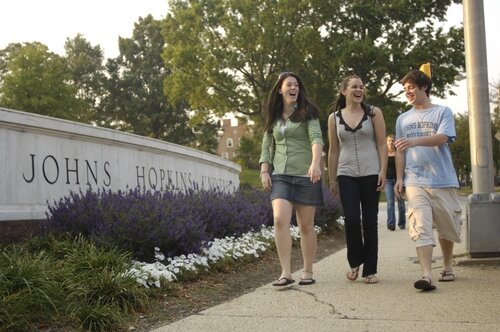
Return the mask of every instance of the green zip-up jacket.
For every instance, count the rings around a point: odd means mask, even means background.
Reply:
[[[273,173],[300,176],[307,175],[312,159],[312,144],[319,144],[324,145],[319,119],[313,119],[306,122],[293,122],[287,119],[285,123],[285,129],[283,134],[279,124],[280,121],[276,122],[273,128],[272,136],[269,133],[265,132],[262,142],[261,154],[259,163],[268,163],[273,165]],[[272,137],[273,135],[276,145],[273,159],[271,155],[271,148],[273,141]]]

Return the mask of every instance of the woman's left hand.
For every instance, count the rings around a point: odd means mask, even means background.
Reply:
[[[319,166],[311,165],[310,167],[307,175],[308,175],[311,181],[311,182],[315,183],[321,180],[321,170]]]

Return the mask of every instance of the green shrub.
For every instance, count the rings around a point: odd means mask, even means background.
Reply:
[[[117,328],[123,321],[119,308],[115,305],[108,303],[101,303],[97,303],[89,304],[90,303],[83,304],[77,308],[74,313],[78,321],[81,322],[80,326],[91,331],[109,331]]]
[[[0,331],[33,331],[39,323],[50,324],[54,323],[80,326],[93,331],[105,331],[117,328],[127,314],[144,309],[148,306],[148,290],[139,285],[133,276],[128,274],[131,262],[130,254],[113,248],[98,248],[95,244],[80,237],[72,241],[66,238],[45,237],[47,238],[35,238],[25,244],[8,246],[0,251]]]
[[[50,321],[52,317],[57,316],[59,304],[64,296],[64,282],[54,271],[55,261],[45,252],[31,253],[21,246],[16,245],[3,248],[0,257],[0,327],[9,330],[28,330],[34,323],[42,321]]]
[[[98,248],[94,244],[80,237],[75,240],[74,248],[69,252],[65,258],[65,267],[70,278],[71,282],[68,286],[69,298],[78,303],[82,303],[86,305],[109,304],[126,313],[147,307],[148,297],[147,290],[139,285],[134,277],[128,274],[131,262],[130,254],[115,248]]]

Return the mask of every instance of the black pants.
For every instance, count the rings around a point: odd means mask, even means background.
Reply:
[[[345,232],[347,247],[347,257],[350,267],[357,267],[363,264],[362,277],[377,273],[378,249],[378,208],[380,192],[376,191],[378,175],[370,175],[372,176],[358,177],[338,176],[339,192],[345,218]]]

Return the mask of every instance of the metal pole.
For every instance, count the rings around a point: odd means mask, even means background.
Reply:
[[[483,0],[463,0],[464,20],[464,30],[467,82],[471,157],[472,179],[472,188],[474,193],[482,194],[494,192],[494,180],[490,114],[489,107],[489,86],[488,81],[486,48]]]
[[[488,81],[483,0],[464,0],[464,32],[467,78],[471,158],[473,193],[468,196],[467,209],[467,248],[471,257],[500,256],[500,222],[498,218],[500,214],[500,195],[494,192],[493,162],[491,128],[491,123],[489,107],[489,86]]]

